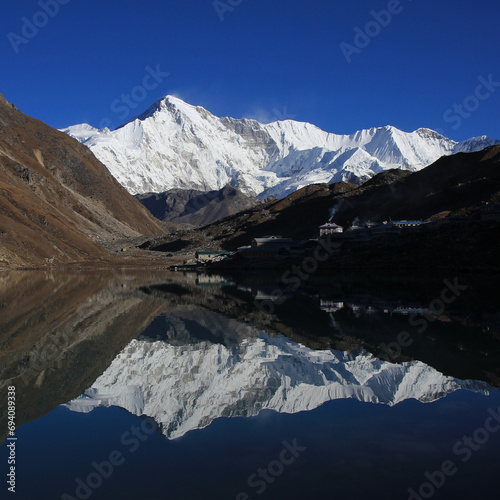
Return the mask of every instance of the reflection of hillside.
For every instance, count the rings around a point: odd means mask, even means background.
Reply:
[[[154,319],[138,339],[155,340],[163,340],[174,346],[181,345],[197,344],[201,341],[207,341],[213,344],[219,344],[229,347],[237,345],[245,339],[258,336],[259,332],[256,328],[245,323],[213,312],[194,304],[171,305],[166,312]]]
[[[138,335],[163,308],[164,304],[128,292],[127,284],[131,279],[116,273],[77,273],[14,272],[2,275],[2,290],[0,300],[0,341],[1,391],[8,385],[15,385],[17,396],[17,426],[44,415],[60,404],[79,394],[101,374],[125,345]],[[5,407],[2,401],[2,429],[7,429]]]

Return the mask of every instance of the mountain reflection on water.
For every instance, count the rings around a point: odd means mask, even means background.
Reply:
[[[110,366],[82,396],[65,405],[72,411],[88,412],[99,406],[119,406],[138,416],[145,415],[153,418],[168,438],[177,438],[192,430],[203,428],[219,417],[256,416],[263,408],[283,413],[293,413],[315,409],[327,401],[350,398],[365,402],[394,405],[410,398],[429,403],[461,388],[489,395],[489,385],[484,382],[462,381],[442,374],[424,363],[417,361],[399,364],[382,361],[363,350],[348,352],[329,350],[316,351],[291,341],[285,337],[263,334],[249,337],[232,347],[205,341],[193,343],[186,339],[185,345],[172,345],[167,341],[154,341],[143,338],[132,341],[115,359]],[[199,329],[202,323],[165,317],[164,330],[177,333],[181,327],[189,334]]]
[[[0,274],[0,391],[13,384],[16,388],[16,435],[18,439],[18,499],[91,498],[96,500],[195,499],[291,498],[394,499],[409,498],[409,486],[419,491],[426,472],[436,470],[447,460],[454,460],[460,472],[448,480],[435,498],[497,498],[498,432],[465,465],[453,451],[458,440],[476,433],[500,405],[499,306],[494,282],[468,278],[466,291],[442,309],[432,306],[443,290],[443,278],[370,277],[357,275],[312,277],[293,294],[274,275],[221,276],[171,273],[162,271],[31,272]],[[304,450],[293,464],[265,483],[265,492],[250,478],[275,466],[286,443]],[[96,481],[96,470],[118,453],[123,458],[111,474]],[[0,402],[0,438],[5,442],[7,426],[6,399]],[[156,432],[129,437],[153,418]]]
[[[427,307],[442,290],[442,280],[370,280],[363,276],[342,276],[311,279],[294,294],[286,293],[286,300],[274,300],[281,284],[271,276],[217,276],[160,272],[38,272],[8,273],[2,274],[0,334],[1,386],[16,385],[18,389],[18,425],[39,418],[63,403],[75,410],[88,411],[99,405],[118,405],[137,415],[150,415],[162,426],[164,434],[174,439],[190,430],[207,426],[214,419],[221,416],[254,415],[264,408],[289,413],[312,409],[331,399],[348,398],[392,405],[409,398],[430,402],[460,388],[487,393],[489,385],[500,386],[498,309],[488,284],[474,283],[457,301],[435,315]],[[388,357],[387,347],[405,330],[413,341]],[[408,322],[411,315],[426,319],[426,329],[422,333]],[[2,421],[6,420],[6,408],[0,406]]]

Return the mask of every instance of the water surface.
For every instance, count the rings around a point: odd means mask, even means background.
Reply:
[[[145,273],[9,273],[2,276],[1,325],[2,392],[15,384],[17,395],[16,498],[168,499],[337,498],[432,498],[496,498],[500,435],[494,424],[500,405],[498,387],[498,311],[487,282],[469,277],[468,288],[440,310],[435,304],[445,287],[442,278],[391,281],[352,276],[317,278],[292,293],[271,276],[215,276]],[[6,429],[6,406],[2,406],[2,429]],[[7,446],[3,445],[4,462],[7,471]]]

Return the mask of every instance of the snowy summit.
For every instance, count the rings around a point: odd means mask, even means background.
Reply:
[[[500,142],[484,136],[459,143],[429,129],[421,128],[409,134],[390,126],[361,130],[351,135],[338,135],[326,132],[311,124],[289,120],[263,124],[255,120],[217,117],[201,107],[192,106],[175,97],[167,96],[154,103],[146,112],[115,130],[97,129],[87,124],[72,126],[62,130],[87,145],[126,189],[133,194],[164,191],[175,188],[196,189],[204,191],[220,189],[229,184],[250,195],[283,197],[304,186],[314,183],[332,183],[342,181],[361,183],[379,172],[392,168],[418,170],[427,166],[443,156],[461,152],[472,152]]]

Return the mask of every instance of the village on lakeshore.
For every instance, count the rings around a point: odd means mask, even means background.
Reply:
[[[185,263],[190,267],[205,267],[227,261],[234,263],[277,264],[290,262],[311,254],[320,245],[324,245],[327,240],[330,245],[330,255],[336,255],[360,245],[370,243],[382,238],[391,239],[397,239],[400,234],[419,233],[424,235],[427,231],[438,229],[444,225],[459,225],[468,218],[456,216],[454,217],[445,217],[430,221],[414,220],[391,220],[380,223],[368,221],[362,223],[357,219],[346,229],[330,220],[317,228],[317,238],[299,241],[280,235],[265,235],[252,239],[249,245],[239,247],[233,251],[196,251],[194,260]],[[474,214],[474,219],[483,222],[500,221],[500,205],[496,204],[486,210],[482,210]]]
[[[235,257],[250,261],[289,260],[294,257],[302,256],[313,250],[324,240],[335,241],[340,244],[334,247],[336,254],[342,250],[341,242],[347,242],[352,243],[368,241],[379,236],[391,234],[395,236],[399,234],[401,230],[419,228],[432,223],[428,222],[401,220],[403,221],[386,222],[379,224],[371,222],[354,224],[344,231],[343,227],[330,221],[318,227],[318,238],[301,241],[279,235],[266,235],[253,239],[249,245],[240,247],[233,251],[199,251],[195,253],[196,263],[200,265],[221,261],[229,257]]]

